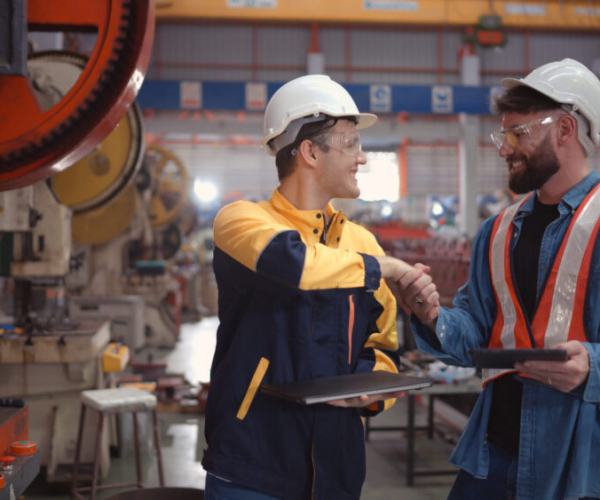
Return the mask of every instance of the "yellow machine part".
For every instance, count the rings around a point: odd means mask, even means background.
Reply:
[[[189,182],[186,168],[180,158],[170,151],[157,145],[152,145],[147,148],[146,155],[150,159],[152,176],[157,179],[157,185],[152,196],[149,216],[152,227],[157,228],[166,226],[175,220],[185,208],[188,196]]]
[[[69,207],[78,206],[97,198],[114,184],[121,175],[123,166],[126,162],[132,140],[132,132],[128,117],[125,116],[114,131],[97,147],[95,151],[72,166],[52,178],[52,187],[61,202]]]
[[[132,185],[127,188],[116,198],[109,203],[91,211],[88,211],[73,215],[72,224],[72,238],[75,243],[82,244],[100,245],[108,242],[124,232],[130,225],[136,213],[137,205],[135,186]]]
[[[51,182],[52,188],[59,201],[70,208],[76,213],[95,209],[117,197],[133,180],[143,157],[143,148],[141,118],[141,113],[135,102],[116,127],[97,147],[93,152],[70,167],[52,177]]]
[[[149,381],[150,382],[137,382],[123,383],[119,384],[119,387],[128,388],[135,388],[152,392],[156,391],[157,387],[157,383]]]
[[[175,222],[182,232],[184,236],[188,236],[197,228],[198,222],[198,218],[194,204],[188,199],[185,204],[179,216]]]
[[[110,343],[102,354],[102,360],[103,372],[107,373],[110,372],[119,372],[124,370],[130,358],[130,352],[128,347],[124,345],[120,345],[116,343]]]

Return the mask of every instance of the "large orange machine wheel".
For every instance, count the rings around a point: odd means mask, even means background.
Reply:
[[[154,30],[154,0],[28,0],[28,31],[94,32],[98,35],[87,64],[71,89],[60,101],[49,109],[43,110],[36,98],[34,90],[27,76],[11,75],[0,75],[0,190],[19,188],[63,170],[90,153],[118,124],[139,91],[149,62]]]

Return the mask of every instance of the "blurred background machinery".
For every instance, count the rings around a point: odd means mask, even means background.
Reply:
[[[183,241],[182,230],[176,222],[185,208],[189,186],[185,167],[178,158],[165,149],[150,147],[142,154],[136,155],[133,163],[117,160],[110,162],[115,171],[114,179],[97,192],[96,173],[91,170],[86,159],[52,178],[52,186],[59,199],[74,210],[72,233],[77,266],[67,278],[67,287],[71,293],[72,314],[79,316],[115,318],[115,307],[121,307],[117,329],[121,331],[114,339],[125,343],[136,350],[145,345],[173,347],[179,335],[182,307],[180,283],[173,278],[169,262],[180,249]],[[141,127],[135,135],[130,127],[118,127],[100,146],[99,151],[112,152],[138,150],[137,144],[142,142]],[[81,184],[92,187],[88,196],[76,187]],[[140,113],[134,105],[128,113]],[[126,177],[131,177],[131,182],[121,182]],[[133,157],[123,153],[122,160]],[[112,184],[119,184],[120,188],[113,190]],[[123,310],[131,310],[130,314],[124,315]]]
[[[133,102],[142,83],[149,61],[154,31],[153,2],[146,0],[98,0],[93,2],[18,0],[9,3],[2,15],[6,36],[1,38],[0,93],[0,300],[2,304],[0,334],[0,399],[23,400],[29,411],[29,438],[38,444],[39,463],[45,466],[50,480],[69,475],[76,436],[71,422],[77,420],[80,390],[105,387],[110,381],[100,361],[111,339],[111,323],[105,320],[75,319],[68,314],[69,273],[83,264],[73,244],[72,234],[79,235],[81,213],[100,207],[131,187],[143,154],[141,114]],[[89,172],[89,178],[71,178],[68,187],[52,177],[82,163]],[[79,54],[68,49],[69,41],[79,36],[87,40],[88,49]],[[37,50],[37,39],[47,35],[57,42],[52,50]],[[105,448],[104,473],[108,467],[107,441]],[[126,211],[115,219],[128,219]],[[68,191],[73,196],[62,201]]]

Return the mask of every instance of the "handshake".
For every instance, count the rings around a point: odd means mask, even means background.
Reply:
[[[440,309],[439,294],[436,287],[428,273],[431,268],[422,264],[410,265],[399,259],[387,256],[376,256],[380,265],[382,277],[386,279],[388,286],[396,298],[401,308],[408,314],[414,313],[423,324],[435,331],[435,325]]]

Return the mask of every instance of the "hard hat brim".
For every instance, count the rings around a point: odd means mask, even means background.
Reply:
[[[369,113],[360,113],[359,115],[355,115],[358,121],[356,128],[360,130],[370,127],[376,123],[378,119],[376,115]]]
[[[505,78],[501,80],[502,85],[507,89],[510,89],[521,85],[531,87],[521,79],[511,78]]]

